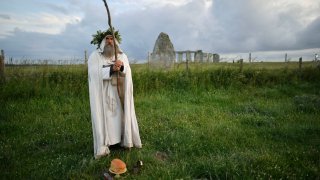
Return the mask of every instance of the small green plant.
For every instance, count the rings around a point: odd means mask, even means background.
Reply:
[[[293,98],[294,102],[295,105],[298,111],[309,112],[318,112],[320,109],[320,97],[315,95],[302,95],[300,96],[296,96]]]

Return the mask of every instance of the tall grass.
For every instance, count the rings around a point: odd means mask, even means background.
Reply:
[[[238,65],[232,64],[227,64],[227,66],[222,66],[218,63],[217,66],[210,64],[195,64],[187,71],[180,66],[176,69],[171,71],[151,70],[145,69],[147,68],[135,67],[138,71],[134,71],[133,76],[135,84],[135,90],[139,92],[143,92],[156,91],[164,89],[173,90],[205,90],[219,88],[241,88],[249,86],[258,87],[267,86],[271,86],[279,84],[295,84],[301,82],[319,82],[320,73],[319,69],[311,66],[313,64],[307,64],[307,66],[301,70],[291,65],[289,70],[283,63],[279,65],[284,68],[280,68],[275,65],[280,63],[265,63],[264,66],[252,66],[248,64],[241,73],[239,70]]]
[[[222,66],[218,64],[203,67],[194,63],[188,72],[181,66],[171,71],[155,71],[147,69],[146,65],[132,65],[133,73],[135,104],[143,148],[128,150],[113,149],[110,156],[97,160],[93,159],[92,133],[87,80],[87,71],[85,66],[46,66],[8,67],[6,71],[7,79],[0,87],[0,162],[1,179],[101,179],[103,174],[108,168],[113,157],[126,161],[129,171],[123,176],[128,179],[270,179],[316,179],[320,177],[319,165],[320,161],[320,117],[320,74],[319,69],[311,66],[304,67],[301,71],[295,67],[272,68],[268,64],[263,67],[245,67],[241,73],[236,65]],[[140,173],[134,174],[131,168],[139,158],[145,163]]]

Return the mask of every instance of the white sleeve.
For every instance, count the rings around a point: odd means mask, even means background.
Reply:
[[[111,66],[103,66],[102,69],[102,78],[105,80],[110,80],[111,79],[110,74],[110,70]]]
[[[122,63],[123,61],[124,68],[122,72],[125,73],[126,73],[128,68],[129,64],[127,56],[123,53],[121,59]]]

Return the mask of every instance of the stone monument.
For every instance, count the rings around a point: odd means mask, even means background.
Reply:
[[[153,51],[150,56],[150,58],[149,62],[151,66],[151,67],[158,68],[164,68],[166,69],[171,68],[174,66],[175,58],[176,60],[174,47],[172,43],[173,42],[171,42],[168,34],[161,32],[158,37],[155,43]]]

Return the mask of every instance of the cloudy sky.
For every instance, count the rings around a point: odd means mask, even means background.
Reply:
[[[121,46],[131,60],[143,60],[147,58],[147,54],[152,51],[155,42],[160,32],[164,32],[168,34],[176,50],[196,50],[201,49],[206,52],[219,53],[223,59],[242,58],[246,59],[249,52],[252,52],[252,57],[258,60],[275,59],[284,59],[284,53],[288,53],[288,57],[293,59],[301,56],[307,59],[312,59],[315,53],[320,54],[320,0],[178,0],[107,0],[111,12],[113,25],[120,30],[123,40]],[[63,59],[84,57],[84,50],[93,51],[95,47],[90,42],[94,33],[99,29],[107,29],[107,14],[102,0],[92,0],[88,1],[78,0],[0,0],[0,49],[4,49],[6,56],[16,58],[42,59],[41,58]]]

